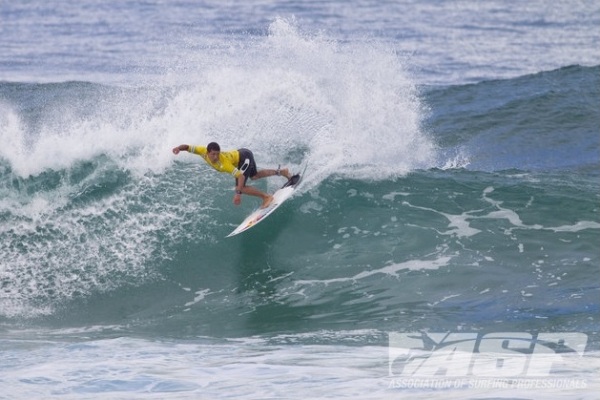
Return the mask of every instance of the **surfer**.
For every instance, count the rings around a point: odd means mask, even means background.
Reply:
[[[211,166],[218,171],[232,174],[236,180],[236,187],[233,201],[235,205],[241,204],[241,194],[245,194],[262,198],[262,203],[261,208],[265,208],[270,204],[273,199],[272,195],[263,192],[251,186],[246,186],[246,182],[248,178],[254,180],[266,177],[275,176],[283,176],[289,180],[291,177],[287,168],[267,169],[257,170],[253,154],[250,150],[243,148],[236,150],[221,152],[219,144],[215,142],[211,142],[206,146],[198,146],[183,144],[176,147],[172,150],[176,156],[181,151],[185,151],[199,155]]]

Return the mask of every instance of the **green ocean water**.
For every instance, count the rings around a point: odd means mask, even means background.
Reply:
[[[428,124],[454,132],[439,138],[423,135],[420,157],[412,154],[414,143],[404,146],[399,138],[397,155],[370,144],[370,138],[349,138],[331,153],[321,153],[318,133],[308,141],[292,136],[272,142],[271,148],[294,141],[285,157],[295,169],[307,161],[310,166],[298,194],[265,222],[237,238],[224,238],[255,205],[250,197],[238,208],[231,206],[230,178],[216,174],[193,155],[183,156],[153,171],[136,170],[144,155],[160,151],[162,159],[171,147],[145,142],[138,148],[105,147],[103,153],[67,163],[37,147],[32,154],[46,161],[50,166],[27,177],[18,170],[19,163],[2,163],[2,305],[4,322],[25,321],[56,327],[86,325],[124,325],[137,335],[204,336],[226,337],[339,329],[419,330],[424,329],[509,329],[595,330],[597,311],[598,228],[597,117],[593,110],[576,116],[564,111],[580,100],[568,86],[559,93],[540,93],[527,112],[512,86],[534,85],[542,78],[537,74],[528,78],[428,91],[424,101],[437,104]],[[88,100],[107,90],[119,97],[123,92],[84,84],[26,86],[33,96],[63,96],[69,105],[74,94]],[[597,68],[569,68],[548,73],[543,78],[580,84],[587,77],[597,80]],[[516,129],[538,109],[538,102],[546,102],[565,112],[564,120],[555,115],[553,133],[543,115],[523,132]],[[455,97],[482,94],[491,87],[503,89],[507,98],[481,102],[476,97],[457,114]],[[475,120],[460,130],[442,125],[448,112]],[[79,141],[77,130],[54,139],[41,129],[29,128],[41,140]],[[3,85],[4,97],[24,93],[13,84]],[[44,107],[25,120],[31,125],[44,118]],[[273,190],[277,181],[257,183],[263,190]],[[506,113],[507,121],[497,133],[496,120]],[[354,154],[358,142],[372,155]],[[588,84],[589,96],[598,97],[597,87]],[[92,149],[104,146],[100,136]],[[479,125],[493,126],[479,133]],[[448,95],[448,106],[439,106]],[[508,152],[507,143],[518,147]],[[258,149],[259,161],[266,154]],[[576,119],[579,129],[570,129]]]

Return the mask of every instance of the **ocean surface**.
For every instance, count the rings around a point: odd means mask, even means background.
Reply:
[[[255,1],[47,1],[1,2],[0,8],[0,399],[176,399],[257,398],[595,399],[600,387],[600,3],[596,1]],[[297,193],[268,219],[240,236],[225,238],[260,202],[249,196],[237,207],[232,204],[233,178],[210,169],[197,155],[172,155],[171,148],[182,143],[204,145],[217,140],[224,149],[252,148],[260,169],[281,165],[306,173]],[[251,184],[272,192],[285,181],[277,176]]]

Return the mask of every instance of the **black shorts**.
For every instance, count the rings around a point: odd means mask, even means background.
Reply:
[[[257,169],[253,154],[250,150],[243,148],[238,149],[239,155],[238,169],[242,172],[245,178],[244,183],[245,184],[248,178],[257,175]]]

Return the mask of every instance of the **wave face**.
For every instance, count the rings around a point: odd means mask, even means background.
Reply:
[[[221,242],[223,232],[253,207],[251,199],[239,210],[229,206],[231,183],[205,169],[196,157],[182,156],[175,160],[169,149],[180,142],[203,144],[216,139],[226,148],[250,147],[262,165],[289,164],[291,168],[311,164],[305,179],[306,195],[334,174],[357,179],[386,179],[432,164],[435,153],[433,141],[420,131],[420,101],[417,90],[391,51],[363,46],[345,49],[321,39],[304,37],[281,20],[271,26],[272,34],[263,42],[234,55],[213,55],[212,66],[187,83],[131,89],[80,82],[47,84],[9,83],[1,84],[2,146],[1,150],[3,239],[3,316],[54,314],[58,304],[85,299],[132,285],[138,287],[161,277],[170,280],[164,269],[185,270],[188,260],[180,257],[190,245],[206,251]]]
[[[389,51],[361,46],[349,50],[316,38],[307,38],[276,25],[267,40],[234,59],[225,56],[196,80],[182,85],[130,89],[80,82],[49,84],[1,83],[0,90],[2,112],[1,187],[1,318],[6,323],[26,321],[51,325],[122,324],[141,334],[241,336],[258,333],[382,327],[382,320],[414,330],[438,324],[440,329],[456,329],[456,312],[464,316],[459,324],[472,328],[500,324],[536,324],[560,329],[572,324],[582,329],[594,300],[598,256],[595,245],[600,225],[597,214],[598,164],[598,67],[571,67],[512,79],[442,87],[416,87]],[[204,144],[217,139],[225,148],[250,147],[263,167],[284,163],[295,169],[309,165],[299,194],[265,222],[239,238],[223,238],[257,203],[248,197],[238,209],[231,204],[232,180],[211,170],[195,155],[172,156],[169,148],[180,143]],[[255,184],[269,191],[281,183],[273,179]]]

